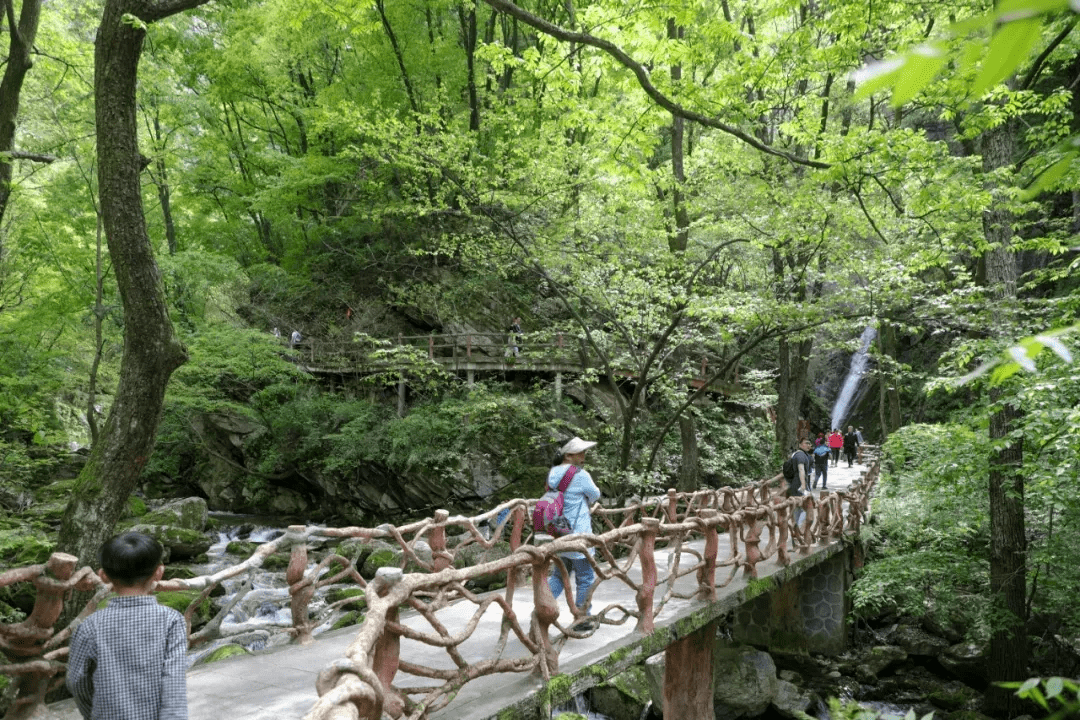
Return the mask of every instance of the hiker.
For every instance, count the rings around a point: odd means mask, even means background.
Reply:
[[[290,339],[290,348],[296,347],[300,344],[302,340],[302,336],[299,330],[294,329],[291,334]]]
[[[518,357],[520,353],[520,346],[522,329],[521,328],[521,317],[514,317],[508,331],[508,345],[506,353],[507,357]]]
[[[837,428],[833,428],[832,432],[828,437],[828,443],[832,456],[832,466],[837,468],[840,458],[840,451],[843,446],[843,437],[840,433]]]
[[[561,447],[547,478],[547,488],[557,489],[565,473],[573,466],[578,468],[564,493],[563,514],[571,526],[573,533],[592,534],[592,525],[590,505],[599,499],[600,491],[587,471],[581,468],[584,461],[586,451],[595,446],[597,442],[583,440],[575,436]],[[559,561],[566,570],[568,577],[573,576],[576,581],[575,604],[582,617],[588,617],[590,605],[583,605],[594,582],[595,572],[588,558],[581,552],[560,553]],[[559,566],[554,564],[548,579],[550,590],[557,599],[564,590],[563,576]],[[599,626],[596,620],[584,619],[573,626],[573,630],[579,632],[591,632]],[[593,549],[589,547],[589,554],[593,555]]]
[[[853,427],[849,425],[846,433],[843,438],[843,445],[845,457],[848,463],[848,468],[852,467],[856,456],[859,443]]]
[[[787,497],[800,497],[806,494],[810,482],[811,452],[812,442],[807,436],[800,440],[798,448],[791,457],[795,465],[795,476],[788,480]],[[795,525],[799,526],[805,512],[802,507],[796,507],[794,517]]]
[[[138,532],[125,532],[105,542],[99,552],[99,576],[104,583],[111,583],[116,595],[105,608],[92,613],[76,629],[71,643],[66,682],[82,716],[87,719],[142,718],[161,720],[187,720],[186,655],[188,642],[184,617],[177,611],[159,603],[150,592],[163,575],[163,548],[154,538]]]
[[[827,474],[830,456],[830,449],[825,443],[822,436],[813,451],[814,471],[814,475],[811,489],[816,489],[820,477],[821,483],[821,488],[826,490],[827,478]]]

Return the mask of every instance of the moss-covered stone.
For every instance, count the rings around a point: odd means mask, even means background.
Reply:
[[[384,567],[399,567],[401,564],[402,552],[398,549],[385,546],[377,549],[368,556],[361,569],[361,575],[366,579],[370,579],[374,577],[378,569]]]
[[[335,603],[350,598],[351,602],[345,604],[348,606],[352,606],[362,610],[366,607],[366,603],[365,590],[361,588],[348,588],[342,587],[329,590],[326,598],[329,603]]]
[[[128,499],[127,506],[127,513],[129,517],[138,518],[146,515],[147,511],[146,503],[139,497],[135,495],[131,495]]]
[[[168,503],[161,507],[147,513],[142,522],[147,524],[172,526],[202,532],[205,528],[208,515],[208,508],[205,500],[198,497],[188,497]]]
[[[331,629],[337,629],[352,626],[358,624],[363,620],[364,616],[360,611],[350,611],[337,620],[333,625]]]
[[[267,557],[263,560],[262,568],[269,571],[283,571],[287,569],[291,558],[289,553],[278,552]]]
[[[181,613],[185,613],[190,605],[199,597],[200,591],[163,591],[155,594],[158,603],[174,609]],[[210,600],[205,598],[196,608],[192,616],[192,629],[196,629],[206,624],[213,616],[213,608]]]
[[[53,543],[43,531],[35,529],[29,525],[24,525],[8,530],[0,530],[0,565],[15,567],[39,564],[46,562],[53,550]]]
[[[183,566],[169,565],[164,568],[163,579],[168,580],[178,579],[183,580],[194,578],[196,575],[190,568]]]
[[[234,644],[226,644],[218,648],[203,658],[202,663],[211,663],[231,657],[242,655],[248,655],[251,653],[241,646]]]
[[[173,560],[193,558],[206,552],[212,544],[210,538],[201,532],[178,527],[146,524],[141,524],[131,527],[132,531],[145,533],[153,537],[169,550],[169,559]]]
[[[258,549],[258,544],[253,542],[239,541],[230,541],[226,547],[225,552],[231,555],[236,555],[245,558],[249,557]]]

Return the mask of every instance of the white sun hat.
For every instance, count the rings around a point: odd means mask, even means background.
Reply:
[[[597,443],[593,441],[587,441],[575,436],[564,445],[560,451],[563,455],[574,454],[583,452],[595,446]]]

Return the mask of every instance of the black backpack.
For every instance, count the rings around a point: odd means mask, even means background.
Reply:
[[[799,452],[797,449],[789,458],[785,460],[782,466],[782,472],[785,479],[792,480],[797,477],[797,466],[793,456]]]

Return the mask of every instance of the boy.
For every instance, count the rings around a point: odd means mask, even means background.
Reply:
[[[187,634],[184,618],[177,611],[158,604],[150,592],[164,572],[162,545],[143,533],[127,532],[106,541],[99,552],[100,568],[99,575],[103,582],[112,583],[116,595],[104,609],[94,612],[76,629],[71,645],[66,684],[73,695],[82,716],[88,720],[187,720],[186,671]]]

